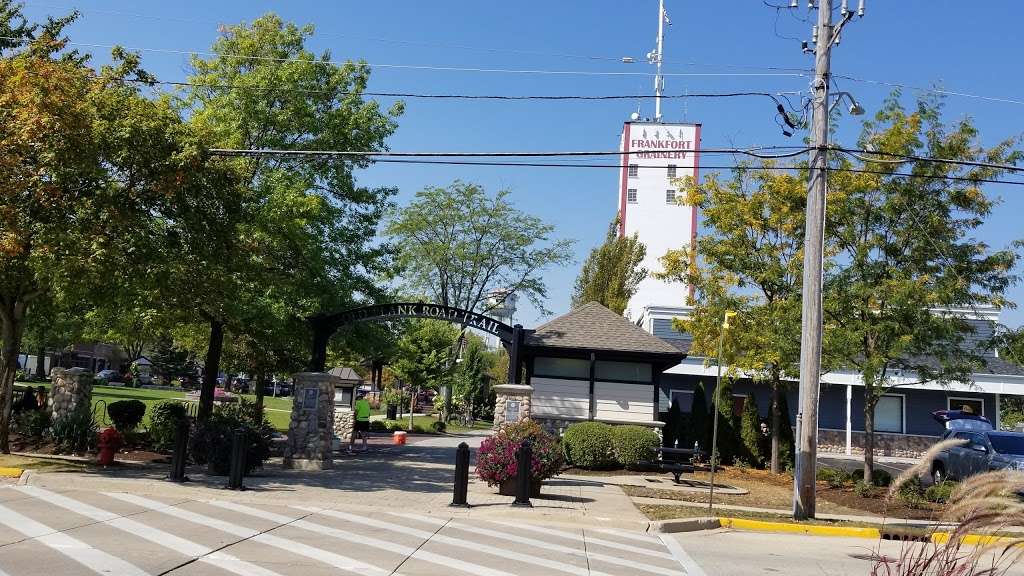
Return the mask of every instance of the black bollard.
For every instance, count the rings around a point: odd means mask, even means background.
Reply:
[[[246,464],[246,433],[244,429],[239,429],[234,431],[232,442],[232,447],[229,477],[228,488],[234,490],[244,490],[243,480]]]
[[[470,453],[468,445],[463,441],[458,447],[456,453],[455,474],[454,481],[453,500],[450,506],[459,507],[469,507],[467,500],[469,473],[469,465]]]
[[[532,448],[529,441],[524,441],[521,445],[517,453],[516,498],[512,506],[517,506],[532,507],[530,500],[531,476]]]
[[[170,476],[167,478],[171,481],[180,483],[190,481],[185,474],[187,459],[187,448],[189,432],[189,422],[187,417],[182,417],[178,422],[176,427],[174,449],[172,457]]]

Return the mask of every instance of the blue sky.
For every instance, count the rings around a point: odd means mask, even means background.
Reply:
[[[27,2],[27,12],[34,17],[78,8],[83,16],[70,32],[75,43],[154,49],[142,52],[144,66],[163,80],[182,80],[187,75],[187,57],[170,51],[207,50],[216,36],[218,23],[237,23],[273,11],[290,20],[317,26],[310,47],[339,59],[362,59],[375,66],[369,90],[441,93],[504,94],[650,94],[652,79],[647,76],[520,74],[415,70],[385,67],[381,64],[649,73],[651,66],[617,62],[624,55],[640,61],[654,45],[658,1],[490,2],[221,1],[129,2],[125,1]],[[853,21],[833,55],[833,72],[863,79],[945,89],[987,97],[1023,100],[1017,4],[1009,2],[966,3],[949,0],[906,2],[870,0],[865,19]],[[778,11],[757,0],[724,3],[667,0],[666,72],[692,74],[666,78],[666,92],[807,91],[808,79],[762,68],[807,68],[813,63],[798,47],[812,29],[804,1],[796,12]],[[577,102],[410,101],[389,146],[398,151],[614,150],[622,123],[639,104],[635,101]],[[550,311],[566,312],[576,271],[590,249],[600,242],[617,206],[616,170],[588,169],[439,166],[380,164],[359,174],[361,184],[398,186],[400,204],[426,185],[444,185],[456,179],[478,182],[491,190],[508,187],[517,206],[555,225],[559,237],[577,240],[576,265],[547,272]],[[802,133],[786,140],[777,127],[771,102],[755,98],[666,101],[665,121],[702,122],[704,148],[799,144]],[[986,144],[1021,135],[1024,104],[950,95],[945,102],[948,120],[973,117]],[[1024,235],[1018,221],[1024,209],[1024,186],[992,185],[985,190],[1003,201],[977,236],[996,248]],[[839,80],[840,89],[852,92],[871,115],[892,88],[875,82]],[[838,141],[852,145],[858,129],[855,120],[844,118],[838,131]],[[547,316],[525,306],[515,320],[532,327]],[[1005,310],[1001,321],[1014,327],[1024,323],[1024,310]],[[702,166],[727,164],[725,157],[704,156]],[[1010,299],[1024,304],[1024,286],[1012,289]],[[104,62],[107,49],[82,47]],[[653,115],[652,104],[644,102],[641,113]],[[916,92],[906,90],[907,103]]]

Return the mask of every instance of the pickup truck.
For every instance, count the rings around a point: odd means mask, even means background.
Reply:
[[[962,480],[972,475],[993,470],[1009,469],[1024,470],[1024,433],[997,431],[986,418],[956,410],[943,410],[933,413],[933,417],[946,427],[941,440],[958,439],[963,441],[962,445],[947,448],[938,454],[932,464],[931,469],[932,478],[935,483],[940,483],[946,480]]]

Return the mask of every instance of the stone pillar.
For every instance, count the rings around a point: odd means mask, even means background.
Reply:
[[[355,417],[354,411],[349,406],[336,406],[333,427],[333,435],[339,439],[341,443],[345,443],[349,441],[353,432]]]
[[[287,440],[284,453],[284,467],[290,469],[313,470],[328,469],[333,466],[333,446],[334,392],[336,377],[325,373],[311,372],[293,374],[293,404]]]
[[[533,389],[531,385],[511,384],[503,384],[494,387],[496,394],[496,399],[494,417],[494,427],[498,428],[507,422],[511,423],[516,421],[530,418],[531,400]]]
[[[93,374],[84,368],[54,368],[51,373],[52,386],[48,400],[52,421],[55,422],[79,410],[92,411],[91,399],[93,384]]]

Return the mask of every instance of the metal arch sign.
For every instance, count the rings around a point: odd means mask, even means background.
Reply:
[[[316,319],[326,325],[336,328],[349,323],[372,320],[385,320],[391,318],[423,318],[441,320],[468,326],[494,335],[509,345],[513,342],[513,327],[482,314],[458,308],[428,303],[406,303],[381,304],[352,309]]]

